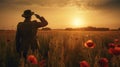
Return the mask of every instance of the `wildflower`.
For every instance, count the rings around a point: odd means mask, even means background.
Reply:
[[[117,47],[120,47],[120,44],[118,44]]]
[[[34,55],[30,55],[27,57],[27,61],[33,64],[37,64],[38,63],[36,57]]]
[[[120,52],[120,47],[116,46],[114,49],[119,52]]]
[[[115,44],[114,43],[110,43],[107,45],[111,48],[114,48],[115,46]]]
[[[117,46],[113,48],[109,48],[108,51],[110,54],[116,55],[120,55],[120,47],[117,47]]]
[[[108,51],[109,54],[113,54],[114,52],[114,48],[109,48]]]
[[[98,62],[100,67],[108,67],[108,62],[107,58],[101,58]]]
[[[87,40],[89,41],[85,42],[84,46],[85,44],[85,47],[94,48],[95,47],[95,43],[91,40]]]
[[[39,63],[39,67],[44,67],[46,64],[46,60],[41,60]]]
[[[86,61],[81,61],[80,63],[80,67],[90,67],[89,63]]]
[[[120,55],[120,47],[115,47],[114,50],[116,55]]]
[[[117,43],[119,42],[119,39],[114,39],[114,42]]]

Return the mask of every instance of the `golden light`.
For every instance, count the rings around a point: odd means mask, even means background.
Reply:
[[[83,23],[84,23],[82,19],[80,18],[75,18],[74,20],[73,18],[72,25],[74,27],[80,27],[84,25]]]

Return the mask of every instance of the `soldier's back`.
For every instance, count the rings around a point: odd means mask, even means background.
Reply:
[[[25,39],[34,38],[35,37],[37,32],[37,28],[34,27],[33,22],[22,22],[19,24],[19,28],[22,38],[27,38]]]

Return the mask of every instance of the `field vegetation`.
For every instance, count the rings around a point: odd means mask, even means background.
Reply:
[[[90,66],[91,67],[106,67],[108,66],[100,66],[100,60],[101,58],[105,58],[107,60],[105,64],[109,66],[107,67],[120,67],[120,47],[118,47],[118,49],[116,53],[112,52],[110,49],[111,47],[112,51],[116,46],[120,46],[120,31],[39,31],[37,35],[38,35],[39,47],[40,47],[36,53],[29,52],[28,56],[31,54],[35,55],[38,61],[38,64],[36,65],[26,65],[26,67],[63,67],[85,67],[83,66],[82,65],[82,61],[87,61]],[[24,67],[24,63],[23,58],[19,58],[19,56],[16,50],[15,41],[15,31],[0,31],[0,67]],[[44,63],[44,65],[40,64],[42,60],[46,60]],[[88,43],[87,47],[84,45],[91,40],[90,44]],[[111,46],[112,43],[113,49]]]

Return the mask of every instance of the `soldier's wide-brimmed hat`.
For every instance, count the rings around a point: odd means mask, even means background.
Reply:
[[[22,15],[22,17],[30,17],[35,13],[33,12],[32,11],[28,9],[27,11],[26,9]]]

